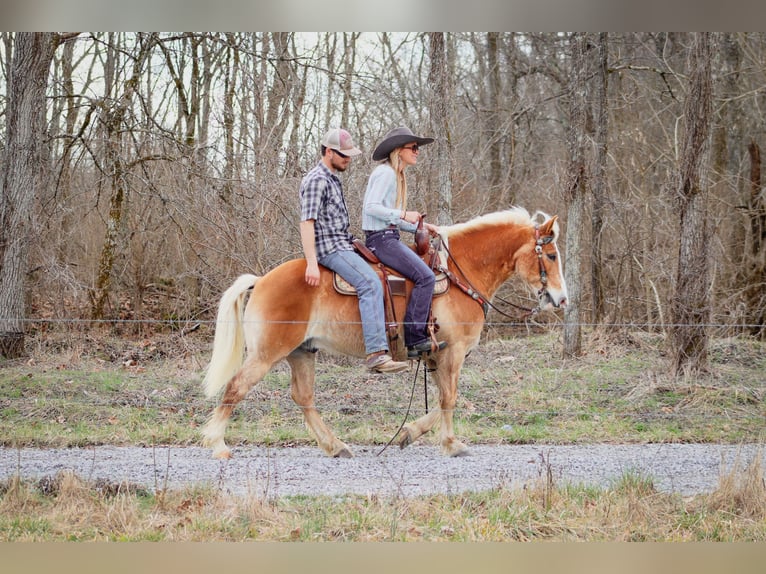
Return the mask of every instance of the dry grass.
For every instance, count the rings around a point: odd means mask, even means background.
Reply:
[[[651,478],[627,472],[608,489],[555,484],[542,460],[540,478],[514,490],[501,484],[488,492],[409,498],[385,498],[377,496],[321,497],[293,497],[269,501],[257,496],[234,497],[214,489],[192,489],[152,493],[126,485],[90,484],[69,473],[32,483],[13,478],[0,485],[0,541],[248,541],[550,541],[766,541],[766,490],[759,456],[745,469],[737,465],[721,475],[719,487],[713,493],[687,498],[655,491]]]

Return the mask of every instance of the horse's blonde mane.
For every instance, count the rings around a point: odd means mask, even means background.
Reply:
[[[515,206],[512,208],[479,216],[463,223],[440,227],[440,232],[443,237],[453,237],[469,231],[478,229],[489,226],[501,224],[527,224],[531,225],[538,221],[542,223],[551,218],[545,212],[537,211],[534,215],[530,216],[529,212],[523,207]],[[554,226],[557,235],[558,229],[558,225]]]

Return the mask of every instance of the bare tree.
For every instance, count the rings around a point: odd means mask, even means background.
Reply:
[[[673,323],[670,332],[672,358],[671,371],[676,376],[700,371],[707,368],[708,326],[710,314],[709,249],[710,235],[708,227],[708,192],[702,174],[710,130],[712,90],[711,71],[711,33],[694,33],[690,61],[689,91],[685,103],[684,117],[685,131],[682,144],[677,186],[674,191],[679,208],[680,222],[676,282],[671,308]]]
[[[430,110],[431,128],[436,140],[435,145],[436,149],[433,159],[433,163],[437,168],[436,184],[438,192],[438,211],[436,220],[439,225],[446,225],[452,223],[452,192],[450,175],[451,163],[451,156],[450,151],[451,137],[447,102],[451,92],[447,72],[447,60],[445,42],[445,32],[429,33],[430,58],[431,62],[429,76],[431,88]]]
[[[9,76],[6,127],[6,146],[2,161],[3,177],[0,198],[0,354],[9,358],[20,357],[24,354],[25,282],[29,252],[30,237],[33,232],[30,216],[35,197],[46,184],[43,176],[42,147],[45,141],[46,92],[48,75],[55,51],[64,38],[57,33],[17,33],[14,40],[13,57]]]
[[[594,77],[595,85],[594,95],[596,107],[596,135],[595,139],[596,151],[596,158],[592,180],[591,243],[591,291],[593,322],[600,323],[604,315],[603,272],[602,263],[602,246],[604,219],[604,212],[607,196],[607,183],[606,178],[607,158],[608,118],[607,83],[608,79],[608,33],[600,33],[598,39],[598,63]]]
[[[118,247],[118,238],[123,218],[123,209],[127,191],[127,167],[123,156],[122,135],[144,66],[156,40],[154,35],[145,37],[140,34],[138,52],[133,61],[132,74],[124,84],[122,93],[102,113],[101,121],[106,145],[104,163],[106,167],[105,172],[110,182],[110,205],[95,285],[91,293],[92,308],[90,316],[94,319],[103,319],[105,306],[110,293],[113,267]],[[117,47],[110,45],[111,59],[116,57]],[[107,81],[107,95],[113,83]],[[116,64],[112,63],[107,68],[114,68]]]
[[[747,212],[750,230],[750,250],[746,253],[745,268],[747,275],[746,302],[749,310],[749,332],[763,340],[766,335],[766,199],[764,195],[761,177],[761,159],[760,148],[755,141],[751,141],[748,149],[750,156],[750,193],[747,208]]]
[[[566,230],[565,268],[587,275],[568,277],[572,294],[568,324],[575,330],[592,310],[594,322],[670,324],[678,239],[676,194],[657,193],[677,177],[684,94],[688,87],[687,33],[619,33],[581,38],[583,77],[573,76],[571,35],[548,33],[322,33],[317,36],[267,33],[159,33],[120,124],[111,124],[129,91],[139,45],[152,38],[144,34],[89,33],[54,60],[49,85],[50,144],[39,169],[55,168],[56,179],[29,204],[29,217],[40,223],[29,253],[28,300],[35,313],[90,316],[99,289],[106,305],[119,300],[121,317],[204,312],[222,284],[245,267],[261,272],[300,252],[294,221],[296,179],[316,157],[316,139],[329,122],[348,121],[362,147],[400,121],[437,137],[413,183],[423,194],[431,219],[457,222],[513,203],[560,214]],[[711,282],[711,324],[721,325],[714,333],[743,324],[759,326],[764,313],[762,207],[760,111],[766,107],[763,32],[721,34],[720,50],[714,50],[716,111],[708,185]],[[0,34],[0,130],[10,119],[6,89],[14,34]],[[359,209],[366,169],[348,172],[350,209]],[[561,189],[565,189],[568,214],[561,208]],[[0,137],[0,154],[9,143]]]
[[[563,353],[567,358],[581,354],[581,313],[580,304],[582,295],[581,280],[583,259],[582,254],[582,242],[583,212],[585,205],[586,183],[586,152],[585,148],[586,128],[586,69],[587,65],[586,56],[588,42],[587,33],[573,33],[570,39],[571,70],[568,89],[569,105],[569,124],[567,128],[567,145],[569,153],[569,160],[566,178],[565,197],[567,205],[566,264],[565,277],[569,293],[569,299],[564,315],[564,338]]]

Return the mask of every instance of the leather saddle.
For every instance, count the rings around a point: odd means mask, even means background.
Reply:
[[[384,306],[386,318],[386,329],[390,347],[392,353],[396,353],[399,329],[393,300],[395,296],[406,297],[406,279],[392,269],[384,265],[372,251],[359,239],[355,238],[352,242],[356,251],[372,265],[376,266],[383,285],[384,299]],[[427,230],[423,228],[424,215],[420,220],[415,235],[415,250],[433,271],[438,267],[439,256],[435,247],[431,245],[430,238]],[[338,274],[333,271],[333,286],[337,293],[344,295],[357,295],[356,289]],[[435,272],[436,278],[433,296],[443,295],[449,290],[450,280],[444,272]],[[432,314],[429,320],[429,331],[433,336],[439,328]]]

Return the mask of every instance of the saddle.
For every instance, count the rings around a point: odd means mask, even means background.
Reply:
[[[391,352],[395,355],[398,351],[399,325],[397,321],[393,296],[406,297],[406,279],[391,268],[384,265],[372,251],[358,238],[353,238],[352,243],[356,251],[372,265],[374,265],[383,285],[386,331]],[[436,297],[445,294],[449,289],[450,281],[446,273],[434,271],[439,267],[439,258],[438,249],[432,245],[427,231],[422,226],[424,217],[421,217],[415,237],[414,249],[435,273],[436,277],[433,296]],[[333,272],[333,286],[340,295],[357,295],[356,289],[339,275]],[[428,328],[432,340],[439,327],[431,311]]]

